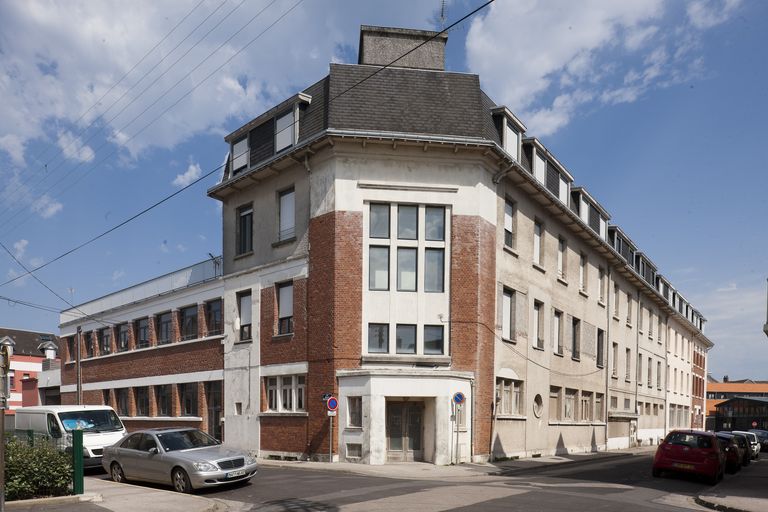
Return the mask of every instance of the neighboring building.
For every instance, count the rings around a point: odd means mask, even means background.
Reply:
[[[658,273],[655,266],[618,227],[609,225],[610,214],[583,188],[573,186],[574,177],[539,140],[525,136],[526,127],[514,114],[482,93],[477,75],[444,71],[445,36],[440,35],[389,68],[380,67],[434,36],[433,32],[362,26],[359,64],[332,64],[326,77],[260,115],[226,137],[231,153],[221,182],[207,192],[223,205],[224,388],[227,441],[267,456],[327,459],[330,440],[334,458],[374,464],[421,459],[435,463],[607,449],[658,441],[670,426],[692,426],[694,363],[693,351],[704,353],[713,345],[703,334],[704,318]],[[332,393],[341,399],[332,441],[323,395]],[[450,401],[457,391],[468,398],[457,411]]]
[[[711,381],[707,384],[706,395],[706,427],[710,429],[714,428],[715,422],[715,418],[718,405],[734,398],[744,397],[747,398],[768,398],[768,381],[754,381],[750,379],[730,380],[726,375],[721,382],[715,381]]]
[[[39,405],[38,384],[38,376],[43,369],[43,365],[50,365],[46,358],[56,358],[55,349],[59,339],[51,333],[5,328],[0,328],[0,339],[8,335],[15,343],[11,360],[9,375],[10,397],[8,401],[9,409],[6,414],[11,416],[17,407]],[[55,348],[46,352],[45,348],[51,345]]]
[[[80,371],[82,403],[112,405],[130,430],[148,427],[173,426],[196,426],[221,439],[221,425],[223,369],[222,339],[223,335],[223,288],[220,258],[213,258],[203,262],[62,311],[60,318],[60,336],[62,340],[61,399],[62,404],[76,404],[78,399],[78,366]]]
[[[768,430],[768,397],[745,397],[743,396],[726,400],[715,405],[716,411],[715,415],[714,430],[718,431],[723,430],[748,430],[754,428]]]

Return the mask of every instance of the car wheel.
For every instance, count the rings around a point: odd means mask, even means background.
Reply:
[[[123,470],[119,463],[113,462],[110,467],[110,474],[111,478],[114,482],[121,483],[125,483],[127,480]]]
[[[192,489],[191,483],[187,474],[183,469],[179,468],[175,468],[172,473],[172,482],[174,490],[181,493],[190,493]]]
[[[706,479],[706,483],[709,485],[715,485],[718,483],[720,474],[719,472],[712,476],[708,476]]]
[[[655,478],[657,478],[661,476],[661,470],[654,468],[652,470],[652,476]]]

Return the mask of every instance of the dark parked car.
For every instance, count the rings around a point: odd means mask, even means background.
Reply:
[[[748,466],[751,462],[752,456],[752,452],[750,444],[746,436],[739,434],[731,432],[723,431],[725,432],[719,432],[716,434],[722,434],[732,436],[737,443],[741,452],[741,462],[742,466]]]
[[[104,449],[102,463],[104,468],[116,482],[124,482],[128,480],[139,480],[172,485],[177,492],[189,493],[194,489],[250,480],[257,472],[257,461],[243,450],[226,448],[217,440],[198,429],[190,428],[179,428],[175,429],[149,429],[136,431],[129,434],[116,444]]]
[[[725,469],[725,453],[721,450],[718,438],[711,432],[692,430],[676,430],[669,433],[657,450],[653,462],[652,473],[654,477],[660,476],[664,471],[688,473],[703,476],[711,485],[717,483],[723,476]]]
[[[721,447],[725,454],[726,462],[726,471],[731,474],[738,472],[741,468],[741,463],[743,456],[742,451],[739,447],[737,442],[731,435],[717,434],[718,440],[720,443]]]

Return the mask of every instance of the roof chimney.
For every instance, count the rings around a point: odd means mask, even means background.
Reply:
[[[447,40],[447,34],[438,32],[408,29],[380,27],[361,25],[358,64],[379,65],[383,66],[392,63],[392,67],[402,67],[445,71],[445,47]],[[427,40],[428,42],[403,58],[399,58]]]
[[[728,375],[724,375],[723,380],[724,384],[725,383],[729,382],[729,377]]]

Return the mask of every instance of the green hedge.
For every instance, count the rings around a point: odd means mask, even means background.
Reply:
[[[5,495],[7,501],[44,497],[68,495],[72,493],[72,471],[71,454],[65,453],[48,443],[44,442],[37,443],[33,446],[26,442],[11,438],[6,443],[6,482]]]

